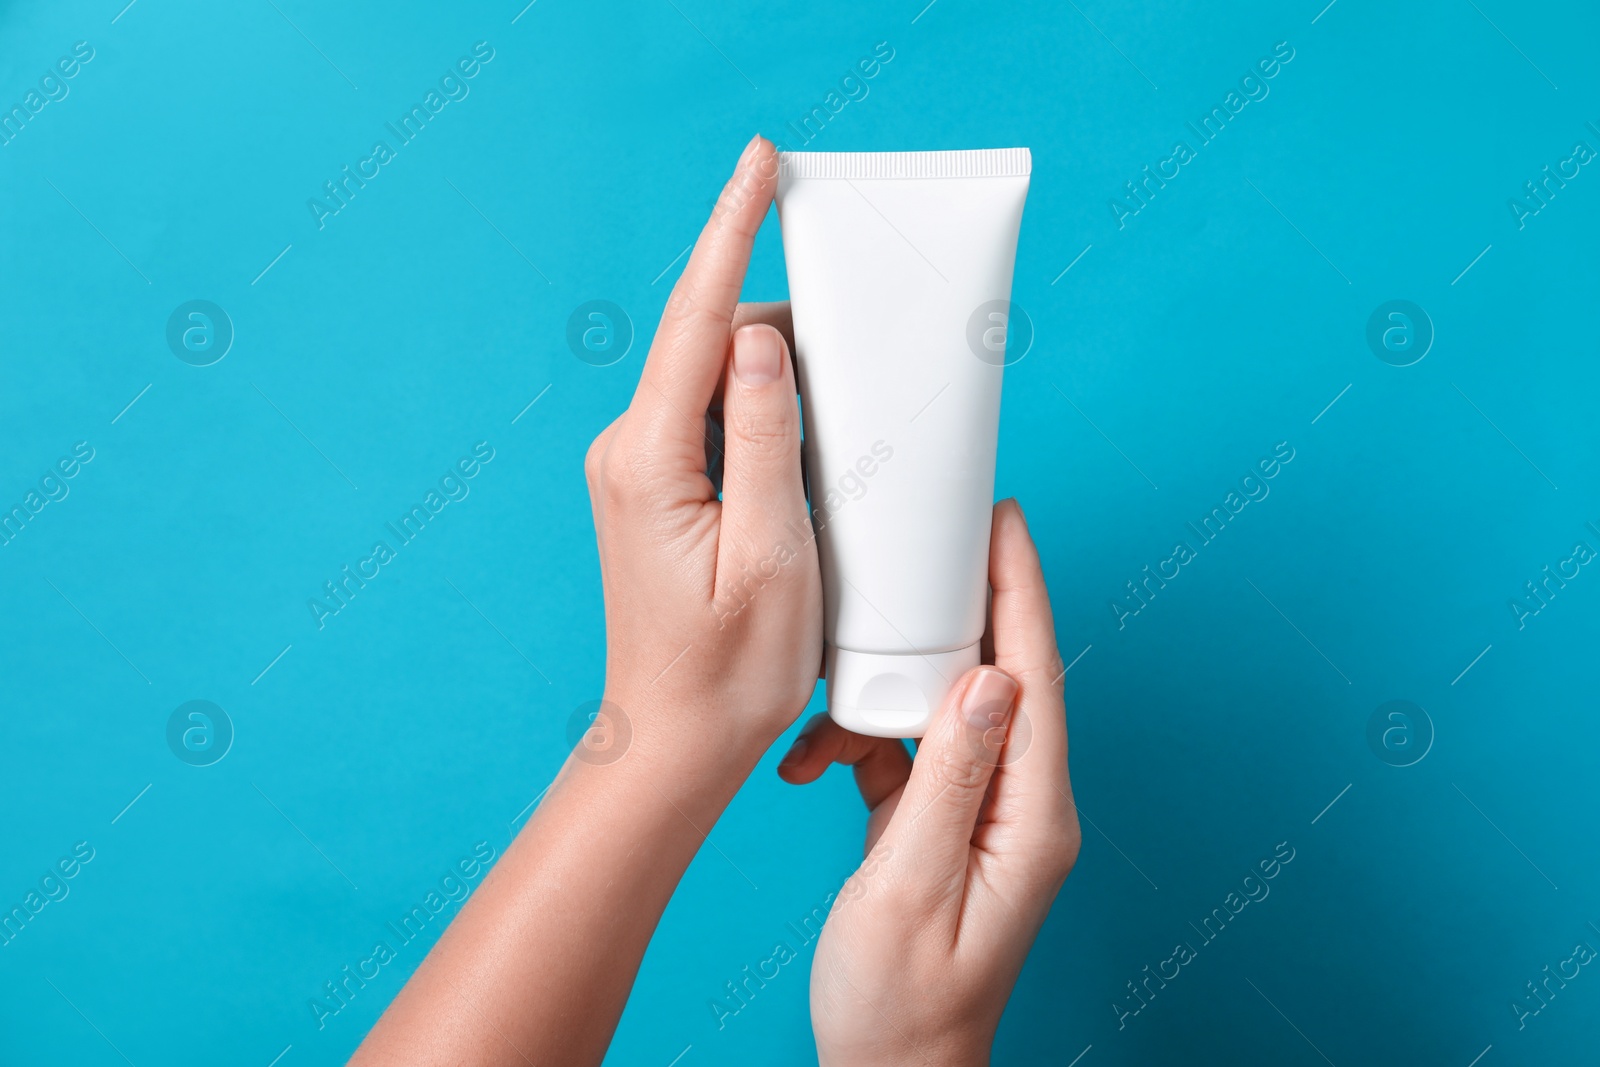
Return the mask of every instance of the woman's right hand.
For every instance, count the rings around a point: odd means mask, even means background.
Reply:
[[[1019,507],[1009,500],[995,507],[990,559],[992,665],[973,669],[957,682],[912,760],[901,741],[852,734],[823,715],[812,720],[780,765],[779,774],[792,783],[814,782],[833,762],[851,765],[869,812],[866,860],[836,898],[817,947],[811,978],[811,1010],[821,1065],[919,1064],[928,1067],[985,1065],[1001,1015],[1034,938],[1077,856],[1081,836],[1068,776],[1062,669],[1039,559]]]

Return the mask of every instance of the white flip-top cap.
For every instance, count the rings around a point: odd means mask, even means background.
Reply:
[[[863,653],[827,646],[825,659],[828,712],[835,722],[854,732],[872,736],[907,738],[921,738],[958,677],[981,662],[980,646],[975,644],[955,651],[917,655]]]

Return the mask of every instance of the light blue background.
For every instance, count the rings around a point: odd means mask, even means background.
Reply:
[[[1521,629],[1508,603],[1582,541],[1600,549],[1595,311],[1600,170],[1587,165],[1521,230],[1507,202],[1580,141],[1600,150],[1595,15],[1581,3],[1112,3],[774,3],[743,10],[707,0],[425,4],[99,2],[0,4],[0,101],[10,108],[80,39],[96,56],[0,153],[0,501],[8,510],[79,440],[96,458],[0,553],[4,735],[0,901],[8,911],[79,840],[96,856],[0,954],[0,1061],[15,1063],[342,1063],[424,953],[416,942],[320,1031],[309,1003],[482,840],[499,850],[564,758],[568,715],[599,694],[604,670],[600,589],[580,457],[627,400],[680,260],[739,150],[756,130],[779,140],[882,40],[895,57],[808,147],[860,151],[1028,145],[1035,161],[1013,292],[1037,325],[1035,349],[1007,373],[997,491],[1023,500],[1048,571],[1063,657],[1084,850],[1017,987],[997,1041],[999,1063],[1483,1064],[1579,1061],[1600,1041],[1600,975],[1587,968],[1520,1031],[1510,1004],[1582,942],[1599,946],[1600,860],[1594,851],[1598,570],[1587,566]],[[862,816],[847,772],[797,791],[771,773],[778,749],[747,785],[687,875],[653,942],[608,1061],[624,1065],[812,1063],[803,955],[719,1031],[708,1002],[843,881],[859,854]],[[305,603],[481,440],[496,459],[320,633]],[[496,57],[320,232],[305,204],[482,39]],[[1283,40],[1295,59],[1123,229],[1107,204]],[[1122,630],[1110,603],[1283,440],[1296,458]],[[1283,841],[1296,859],[1124,1029],[1112,1005]],[[226,359],[203,369],[178,361],[163,340],[172,309],[199,297],[225,307],[238,334]],[[626,307],[639,337],[616,366],[587,366],[564,343],[568,313],[590,298]],[[1421,304],[1438,334],[1425,360],[1396,369],[1367,348],[1367,316],[1391,298]],[[193,698],[226,708],[237,736],[221,763],[187,767],[166,746],[167,716]],[[1420,764],[1393,768],[1367,745],[1368,717],[1394,698],[1426,708],[1437,738]],[[759,239],[746,295],[779,298],[787,291],[774,217]]]

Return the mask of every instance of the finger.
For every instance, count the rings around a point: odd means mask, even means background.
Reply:
[[[654,432],[653,454],[668,462],[696,462],[702,448],[702,420],[723,370],[734,315],[754,239],[771,202],[776,182],[777,156],[771,143],[757,136],[747,146],[699,238],[685,270],[675,286],[650,351],[630,409],[643,413],[642,423]]]
[[[735,310],[731,326],[735,331],[744,326],[760,323],[773,326],[783,335],[788,351],[793,354],[795,347],[791,306],[790,301],[786,301],[740,303]]]
[[[1016,680],[996,667],[977,667],[960,678],[920,744],[906,788],[885,837],[892,840],[896,856],[905,856],[917,867],[919,883],[939,892],[967,869],[972,836],[990,784],[1018,688]]]
[[[980,845],[1002,849],[1009,841],[1043,859],[1065,847],[1075,855],[1078,830],[1068,771],[1068,743],[1062,689],[1064,672],[1054,633],[1052,613],[1039,556],[1020,508],[1013,499],[995,506],[990,555],[991,625],[995,663],[1020,682],[1016,718],[993,790],[991,809],[993,821]]]
[[[770,325],[777,329],[784,338],[793,366],[795,345],[790,301],[772,302],[747,302],[737,305],[731,324],[734,333],[746,325],[763,324]],[[726,364],[722,376],[715,387],[709,409],[712,418],[721,424],[726,378]]]
[[[724,364],[724,371],[714,390],[707,414],[706,441],[706,471],[717,495],[722,492],[723,454],[723,402],[728,364]],[[774,326],[782,334],[788,347],[792,364],[794,347],[792,318],[789,301],[775,302],[748,302],[737,305],[732,321],[734,333],[746,325],[763,324]]]
[[[719,573],[739,574],[744,566],[761,571],[763,581],[775,576],[765,571],[810,548],[811,533],[800,468],[800,420],[792,369],[781,334],[769,325],[744,326],[734,336],[731,368],[724,404],[722,539],[719,551]]]
[[[841,727],[825,714],[819,714],[809,722],[779,765],[778,774],[795,785],[814,781],[834,763],[852,766],[857,787],[869,812],[864,843],[864,854],[870,853],[892,820],[912,768],[910,756],[901,740],[860,735]]]
[[[772,302],[747,302],[737,305],[730,325],[734,332],[747,325],[764,324],[772,326],[782,333],[793,363],[794,339],[791,306],[789,301]],[[715,388],[709,411],[720,421],[727,366],[724,364],[723,374]]]
[[[833,764],[849,765],[854,769],[856,783],[867,808],[873,811],[906,783],[912,768],[910,755],[898,739],[865,736],[848,730],[836,723],[824,713],[819,713],[807,724],[777,767],[779,776],[791,784],[805,784],[816,780]]]

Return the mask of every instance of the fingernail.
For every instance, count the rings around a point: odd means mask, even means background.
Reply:
[[[764,386],[780,378],[782,371],[782,355],[777,332],[769,326],[754,326],[740,329],[734,338],[734,371],[740,382],[752,386]]]
[[[809,747],[808,738],[803,734],[796,739],[780,762],[779,769],[783,770],[801,761]]]
[[[751,156],[760,140],[760,135],[758,132],[748,143],[743,150],[736,166],[742,166]]]
[[[985,669],[971,682],[962,698],[961,711],[969,725],[978,730],[988,730],[1005,724],[1011,711],[1013,702],[1018,690],[1017,682],[1008,674],[997,669]]]

